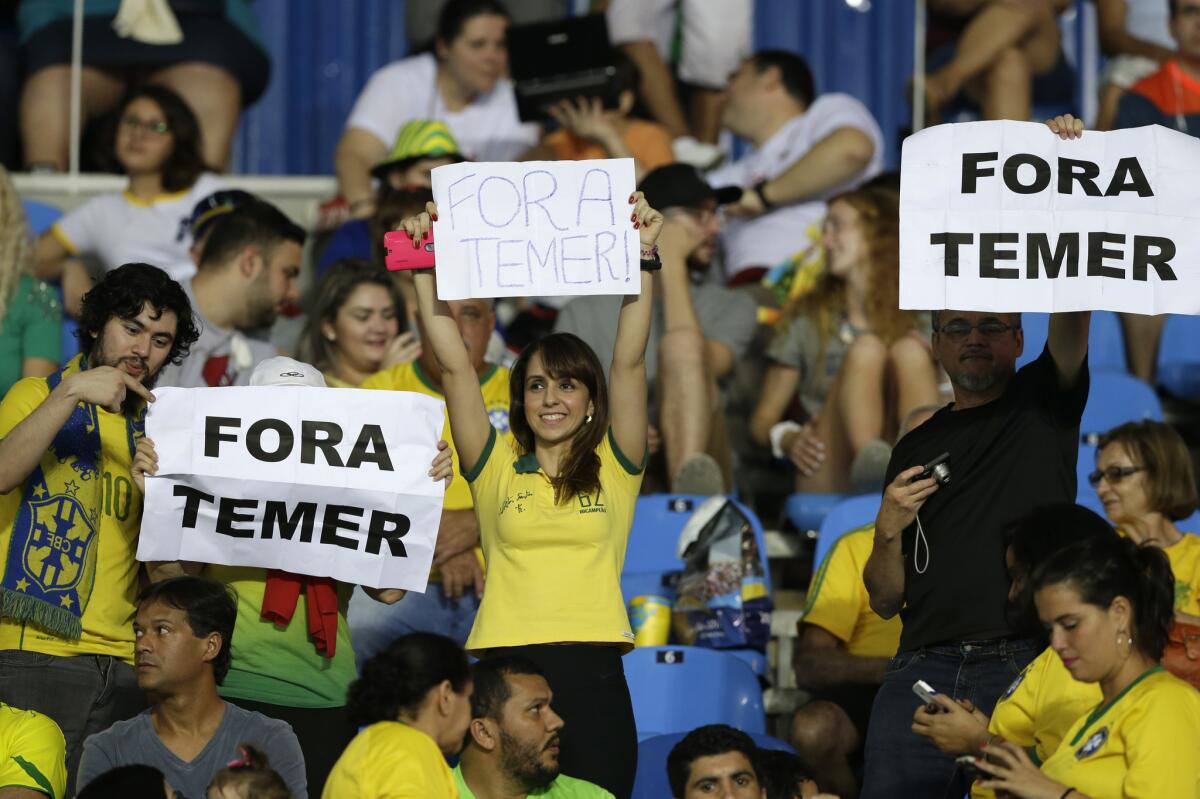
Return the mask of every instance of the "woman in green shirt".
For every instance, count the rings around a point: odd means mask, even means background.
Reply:
[[[31,273],[33,246],[29,236],[24,209],[7,172],[0,166],[0,398],[4,395],[15,382],[23,377],[44,377],[58,369],[61,355],[61,304],[52,288],[33,277]]]

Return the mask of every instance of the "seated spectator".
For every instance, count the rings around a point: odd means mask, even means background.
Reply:
[[[198,267],[202,259],[203,249],[216,222],[227,214],[259,200],[254,194],[238,189],[221,189],[201,199],[193,208],[186,227],[191,231],[192,241],[190,252],[193,263]]]
[[[464,749],[454,773],[460,799],[525,799],[532,796],[548,799],[614,799],[611,793],[591,783],[562,774],[559,765],[560,735],[564,722],[552,708],[553,694],[545,677],[535,664],[523,657],[502,655],[477,662],[472,668],[474,687],[471,699],[471,721]]]
[[[62,306],[53,289],[33,276],[33,247],[30,241],[25,212],[7,172],[0,166],[0,397],[22,377],[46,377],[58,368],[62,351]]]
[[[404,4],[404,32],[412,52],[419,52],[432,49],[435,43],[438,19],[441,11],[447,4],[448,0],[407,0]],[[562,18],[566,12],[561,0],[505,0],[504,7],[511,14],[512,22],[518,25],[549,21]]]
[[[206,242],[196,276],[182,284],[203,332],[185,360],[164,370],[161,385],[191,387],[246,385],[257,363],[276,354],[275,346],[251,337],[251,332],[271,326],[284,306],[298,299],[297,281],[306,233],[274,206],[260,199],[217,218]]]
[[[550,115],[562,127],[545,137],[541,145],[526,156],[531,160],[581,160],[611,158],[634,158],[636,180],[640,182],[647,173],[674,161],[670,136],[660,124],[630,117],[636,102],[639,74],[636,64],[622,50],[613,50],[613,60],[616,68],[615,83],[619,99],[616,109],[604,109],[600,98],[577,98],[573,101],[566,100],[551,108]]]
[[[129,622],[135,613],[140,570],[136,554],[143,494],[135,489],[129,474],[135,435],[141,431],[150,391],[164,365],[185,356],[197,334],[186,295],[162,270],[143,264],[128,264],[107,274],[85,297],[80,328],[81,354],[47,378],[27,377],[15,383],[0,404],[0,551],[6,555],[0,590],[4,605],[0,633],[4,664],[0,684],[0,701],[44,713],[59,725],[67,739],[68,794],[74,791],[74,778],[84,738],[142,710],[146,701],[134,682],[134,634]],[[51,534],[78,546],[50,548]],[[20,557],[28,549],[46,552],[39,560]],[[54,513],[54,520],[35,524],[44,512]]]
[[[236,598],[239,634],[230,647],[232,665],[218,693],[224,698],[238,702],[239,706],[288,723],[302,742],[307,785],[316,796],[338,756],[355,733],[345,710],[347,689],[357,673],[346,612],[354,586],[326,577],[316,577],[254,567],[152,562],[146,566],[152,581],[197,570],[230,589]],[[252,386],[324,387],[324,380],[314,366],[281,356],[262,361],[249,379]],[[157,456],[153,440],[144,435],[138,442],[132,475],[140,491],[145,492],[145,475],[157,472]],[[429,473],[434,482],[451,479],[449,444],[442,441]],[[365,588],[372,600],[388,604],[399,601],[406,593],[400,589]]]
[[[1159,0],[1097,0],[1096,5],[1100,47],[1107,58],[1101,80],[1099,108],[1096,124],[1097,129],[1103,131],[1112,129],[1121,97],[1135,83],[1158,70],[1162,64],[1176,57],[1175,42],[1169,29],[1170,3]]]
[[[434,569],[425,593],[410,593],[402,600],[389,608],[369,600],[362,591],[356,592],[348,611],[357,658],[361,664],[384,649],[395,638],[417,631],[439,633],[464,646],[475,619],[485,580],[479,526],[468,481],[455,479],[446,490],[433,561]],[[478,379],[489,420],[501,434],[509,433],[509,369],[486,361],[487,343],[496,324],[492,301],[475,299],[449,302],[450,309]],[[431,348],[422,346],[416,360],[402,362],[363,380],[360,388],[419,392],[444,401],[443,372]],[[441,438],[451,441],[455,474],[462,474],[459,454],[450,433],[448,411]],[[419,342],[429,341],[422,319],[416,321]]]
[[[1119,101],[1113,129],[1124,129],[1156,124],[1194,136],[1200,136],[1200,0],[1169,0],[1169,30],[1179,50],[1156,71],[1133,84]],[[1128,367],[1133,375],[1153,384],[1155,377],[1159,344],[1168,315],[1145,315],[1122,313],[1121,317]]]
[[[650,383],[655,433],[661,428],[667,483],[670,491],[693,494],[719,494],[731,487],[730,458],[725,432],[723,398],[719,388],[749,344],[757,325],[755,304],[748,295],[725,288],[705,279],[721,226],[716,194],[690,165],[678,164],[660,168],[647,176],[640,186],[651,206],[662,209],[665,220],[658,248],[664,268],[655,275],[652,327],[646,355],[646,372]],[[616,343],[621,296],[591,296],[572,299],[557,317],[555,331],[577,334],[607,363]]]
[[[367,218],[376,204],[371,184],[371,169],[386,157],[387,143],[394,141],[404,124],[414,119],[443,121],[460,145],[462,154],[471,161],[513,161],[537,142],[538,126],[519,122],[512,83],[505,76],[507,69],[506,33],[509,19],[506,9],[496,0],[449,0],[440,13],[434,52],[413,56],[384,67],[373,74],[352,108],[334,158],[340,194],[348,204],[351,217]]]
[[[943,752],[955,755],[972,754],[1007,740],[1030,751],[1042,762],[1055,752],[1073,722],[1101,702],[1100,686],[1074,679],[1055,650],[1048,647],[1025,668],[1000,698],[990,717],[965,699],[955,701],[943,695],[936,696],[936,706],[918,706],[913,717],[913,732],[926,737]],[[1029,583],[1030,572],[1061,549],[1095,540],[1103,541],[1115,538],[1114,529],[1095,513],[1078,505],[1061,504],[1042,507],[1005,531],[1009,541],[1006,557],[1012,581],[1008,599],[1015,613],[1026,618],[1031,631],[1037,624]],[[972,785],[972,799],[993,799],[995,792]]]
[[[165,799],[181,799],[159,769],[148,765],[137,764],[116,767],[99,775],[76,795],[76,799]]]
[[[191,237],[185,223],[198,201],[222,187],[222,180],[208,172],[200,150],[200,130],[196,115],[178,95],[162,86],[144,86],[130,94],[122,103],[114,140],[111,147],[118,168],[129,177],[126,190],[118,194],[102,194],[91,198],[67,214],[37,239],[36,274],[46,280],[62,278],[65,310],[77,317],[81,297],[93,284],[84,264],[74,256],[94,255],[107,272],[126,262],[147,262],[161,267],[174,279],[181,282],[191,277],[196,269],[190,255]]]
[[[66,796],[67,773],[66,768],[66,743],[62,732],[52,719],[35,711],[23,710],[0,703],[0,799],[60,799]]]
[[[345,258],[372,259],[382,247],[382,233],[393,229],[401,218],[420,212],[433,195],[418,189],[432,189],[431,173],[434,168],[463,160],[457,142],[443,121],[414,120],[401,127],[391,151],[383,160],[372,168],[371,175],[378,183],[371,205],[360,205],[356,217],[341,224],[332,234],[322,250],[317,266],[317,275],[321,275],[338,260]],[[381,232],[375,230],[375,224],[388,205],[402,207],[388,212]]]
[[[1178,529],[1175,523],[1192,516],[1198,505],[1196,481],[1192,458],[1185,442],[1175,429],[1162,422],[1146,420],[1123,424],[1103,434],[1097,447],[1096,470],[1089,475],[1089,481],[1097,490],[1107,516],[1121,534],[1140,545],[1159,547],[1167,555],[1175,580],[1175,610],[1178,620],[1200,625],[1200,537]]]
[[[324,374],[326,384],[335,387],[357,387],[369,376],[397,365],[414,361],[422,351],[414,332],[399,333],[404,319],[405,304],[393,277],[383,269],[363,260],[341,260],[326,272],[317,288],[298,352],[299,359],[311,363]]]
[[[791,725],[791,741],[821,789],[849,799],[859,794],[854,762],[860,760],[873,701],[888,664],[899,644],[900,625],[898,617],[884,621],[871,610],[861,573],[874,544],[874,524],[844,534],[831,549],[812,580],[804,613],[798,625],[798,641],[793,663],[798,687],[808,691],[812,699],[796,711]]]
[[[758,750],[753,740],[745,733],[727,725],[715,724],[691,730],[669,753],[667,763],[668,777],[674,799],[701,799],[713,795],[735,799],[765,799],[765,789],[759,779],[757,762]]]
[[[933,121],[939,120],[939,111],[964,92],[980,105],[983,118],[1028,121],[1033,110],[1033,78],[1047,75],[1063,65],[1057,16],[1071,6],[1072,0],[929,0],[931,30],[945,33],[946,40],[941,48],[938,36],[930,36],[929,71],[925,78],[926,118]]]
[[[270,74],[270,61],[262,42],[255,15],[248,0],[231,0],[221,3],[172,3],[163,20],[164,5],[107,2],[87,4],[83,22],[81,98],[84,121],[112,110],[126,87],[147,84],[162,86],[179,94],[195,110],[203,132],[203,161],[220,170],[226,167],[241,108],[253,104],[265,90]],[[65,171],[68,164],[73,15],[71,4],[62,2],[21,2],[18,14],[21,51],[27,76],[21,98],[20,118],[25,160],[30,169]],[[163,37],[163,28],[174,33]]]
[[[925,315],[899,309],[899,202],[896,194],[885,189],[863,188],[832,198],[824,225],[826,268],[812,291],[796,300],[766,354],[770,362],[751,421],[751,435],[758,446],[770,446],[776,458],[788,458],[797,468],[795,491],[806,492],[878,491],[891,448],[905,420],[914,410],[938,402],[938,369],[924,337],[928,326]],[[803,414],[803,423],[785,419],[796,396]]]
[[[1030,581],[1039,618],[1050,631],[1051,646],[1075,680],[1099,684],[1103,701],[1072,724],[1054,753],[1037,767],[1023,748],[1009,742],[987,747],[986,756],[976,758],[976,767],[985,775],[981,786],[1021,799],[1049,796],[1074,796],[1083,799],[1189,796],[1200,782],[1200,763],[1194,756],[1200,745],[1200,694],[1192,686],[1163,670],[1160,664],[1173,616],[1174,581],[1167,558],[1157,547],[1140,547],[1127,538],[1091,541],[1064,549],[1035,567]]]
[[[322,793],[323,799],[458,799],[455,780],[445,758],[460,753],[471,721],[472,678],[464,650],[446,637],[428,633],[415,633],[401,637],[363,665],[362,677],[351,686],[348,703],[354,722],[362,728],[338,760]]]
[[[78,782],[84,786],[103,773],[120,766],[143,764],[159,768],[171,786],[187,797],[203,797],[215,774],[238,755],[239,744],[249,741],[267,751],[297,799],[307,797],[303,758],[297,738],[288,724],[239,707],[221,699],[217,690],[232,665],[230,648],[236,617],[236,601],[226,587],[201,577],[181,576],[152,584],[140,593],[134,625],[138,685],[151,700],[151,707],[139,715],[93,735],[85,741]]]
[[[766,50],[747,58],[731,77],[723,117],[725,127],[749,141],[752,147],[743,157],[708,174],[707,179],[714,187],[735,186],[743,190],[740,201],[729,210],[742,216],[728,221],[722,234],[726,278],[733,283],[755,282],[770,268],[802,248],[806,228],[817,225],[825,214],[825,200],[877,174],[882,168],[883,146],[882,132],[864,104],[846,94],[817,95],[812,75],[803,58],[789,52]]]
[[[753,4],[747,0],[727,0],[718,4],[705,0],[609,0],[606,16],[611,43],[622,49],[636,65],[641,77],[641,100],[674,141],[674,151],[679,160],[701,168],[710,168],[720,160],[723,151],[717,146],[726,83],[738,64],[751,50]],[[674,51],[679,51],[678,77],[688,88],[690,120],[686,117],[677,95],[675,76],[669,66]]]
[[[243,744],[240,748],[240,756],[216,774],[209,786],[206,795],[207,799],[293,799],[291,792],[281,776],[271,768],[267,756],[260,750],[250,744]]]

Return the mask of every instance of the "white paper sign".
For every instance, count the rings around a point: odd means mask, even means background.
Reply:
[[[442,300],[510,296],[636,294],[640,292],[639,236],[630,219],[632,207],[627,200],[636,189],[633,159],[606,159],[589,161],[462,163],[434,168],[431,183],[440,218],[434,224],[438,295]]]
[[[1158,125],[1106,133],[1086,131],[1080,140],[1062,141],[1042,124],[1001,121],[938,125],[907,138],[902,155],[900,308],[907,309],[945,309],[991,311],[1042,311],[1111,310],[1145,314],[1200,313],[1200,140]]]
[[[146,434],[155,442],[159,474],[148,478],[137,558],[143,561],[184,561],[273,568],[378,588],[426,589],[440,518],[445,485],[427,476],[444,423],[443,402],[417,393],[296,387],[159,388],[146,420]]]

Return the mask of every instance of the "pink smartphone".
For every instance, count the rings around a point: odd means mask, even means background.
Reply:
[[[412,240],[405,231],[392,231],[384,234],[384,244],[386,251],[385,265],[388,271],[397,271],[433,268],[435,264],[433,232],[431,228],[425,235],[421,246],[414,249]]]

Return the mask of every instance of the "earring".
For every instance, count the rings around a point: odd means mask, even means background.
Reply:
[[[330,333],[331,334],[327,334],[327,339],[332,342],[337,340],[336,339],[336,334]]]
[[[1122,630],[1117,632],[1117,645],[1120,647],[1125,647],[1132,648],[1132,639],[1125,630]]]
[[[593,416],[591,414],[587,414],[585,421],[585,424],[589,424],[592,420]]]

